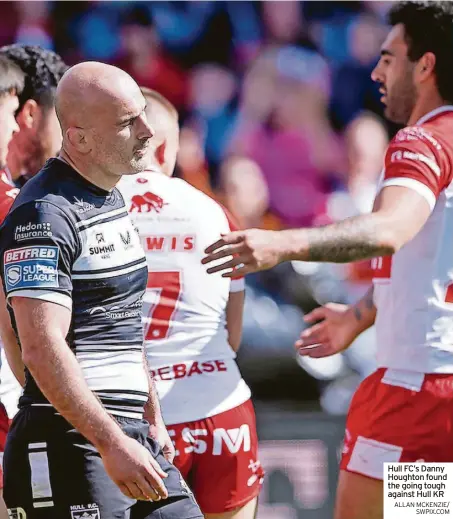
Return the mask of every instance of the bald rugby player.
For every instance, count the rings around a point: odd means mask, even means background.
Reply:
[[[26,373],[26,382],[18,413],[11,426],[4,458],[5,480],[5,500],[12,516],[30,519],[129,518],[201,518],[202,514],[177,469],[165,459],[160,443],[147,435],[154,433],[164,445],[170,442],[160,415],[158,401],[144,362],[141,319],[141,303],[147,280],[146,259],[120,194],[115,187],[123,174],[134,174],[145,169],[145,157],[153,132],[145,116],[145,100],[137,85],[128,74],[114,67],[94,62],[75,65],[62,77],[57,90],[56,108],[63,135],[62,151],[59,158],[49,160],[40,173],[27,183],[18,196],[0,231],[1,275],[13,322],[21,344]],[[120,233],[131,236],[126,249]],[[27,231],[29,223],[35,227],[32,233]]]

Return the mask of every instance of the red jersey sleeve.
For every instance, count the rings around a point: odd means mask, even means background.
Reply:
[[[4,183],[0,178],[0,224],[3,222],[11,207],[19,191],[17,188],[12,187],[8,184]]]
[[[451,167],[440,144],[429,131],[420,126],[405,128],[399,131],[388,147],[385,158],[385,169],[382,187],[394,185],[412,188],[425,198],[432,210],[440,193],[451,181]]]

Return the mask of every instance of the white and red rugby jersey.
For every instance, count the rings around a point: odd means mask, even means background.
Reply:
[[[143,308],[146,355],[156,383],[166,424],[182,423],[205,418],[236,407],[250,398],[250,390],[242,378],[235,362],[235,355],[228,342],[225,313],[230,291],[244,291],[244,279],[229,280],[218,275],[207,275],[206,266],[201,264],[205,248],[234,227],[225,210],[215,201],[183,180],[165,176],[162,172],[151,171],[132,176],[123,176],[119,186],[132,219],[139,233],[148,263],[148,287],[145,294]]]
[[[399,131],[391,142],[386,153],[381,188],[387,186],[404,186],[416,191],[425,198],[431,209],[431,214],[426,223],[416,236],[391,257],[373,259],[374,273],[374,299],[377,310],[376,326],[379,366],[422,373],[453,373],[453,144],[453,106],[444,106],[425,115],[413,126]]]

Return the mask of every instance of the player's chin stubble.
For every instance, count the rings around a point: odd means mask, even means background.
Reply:
[[[395,85],[392,93],[388,93],[387,98],[387,105],[385,111],[385,116],[391,121],[398,124],[406,124],[409,120],[415,105],[416,95],[416,91],[411,79],[408,78],[407,80],[399,84]]]

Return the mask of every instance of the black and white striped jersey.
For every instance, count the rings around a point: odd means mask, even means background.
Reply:
[[[0,230],[1,268],[4,288],[8,298],[16,296],[36,298],[56,303],[72,309],[72,320],[67,340],[81,367],[89,387],[100,399],[109,412],[117,415],[140,418],[149,392],[147,376],[143,360],[143,335],[141,319],[142,299],[147,282],[146,260],[137,234],[130,220],[121,195],[117,189],[107,192],[90,183],[60,159],[50,159],[36,177],[29,181],[21,191]],[[31,375],[27,372],[27,382],[19,405],[49,405]]]

